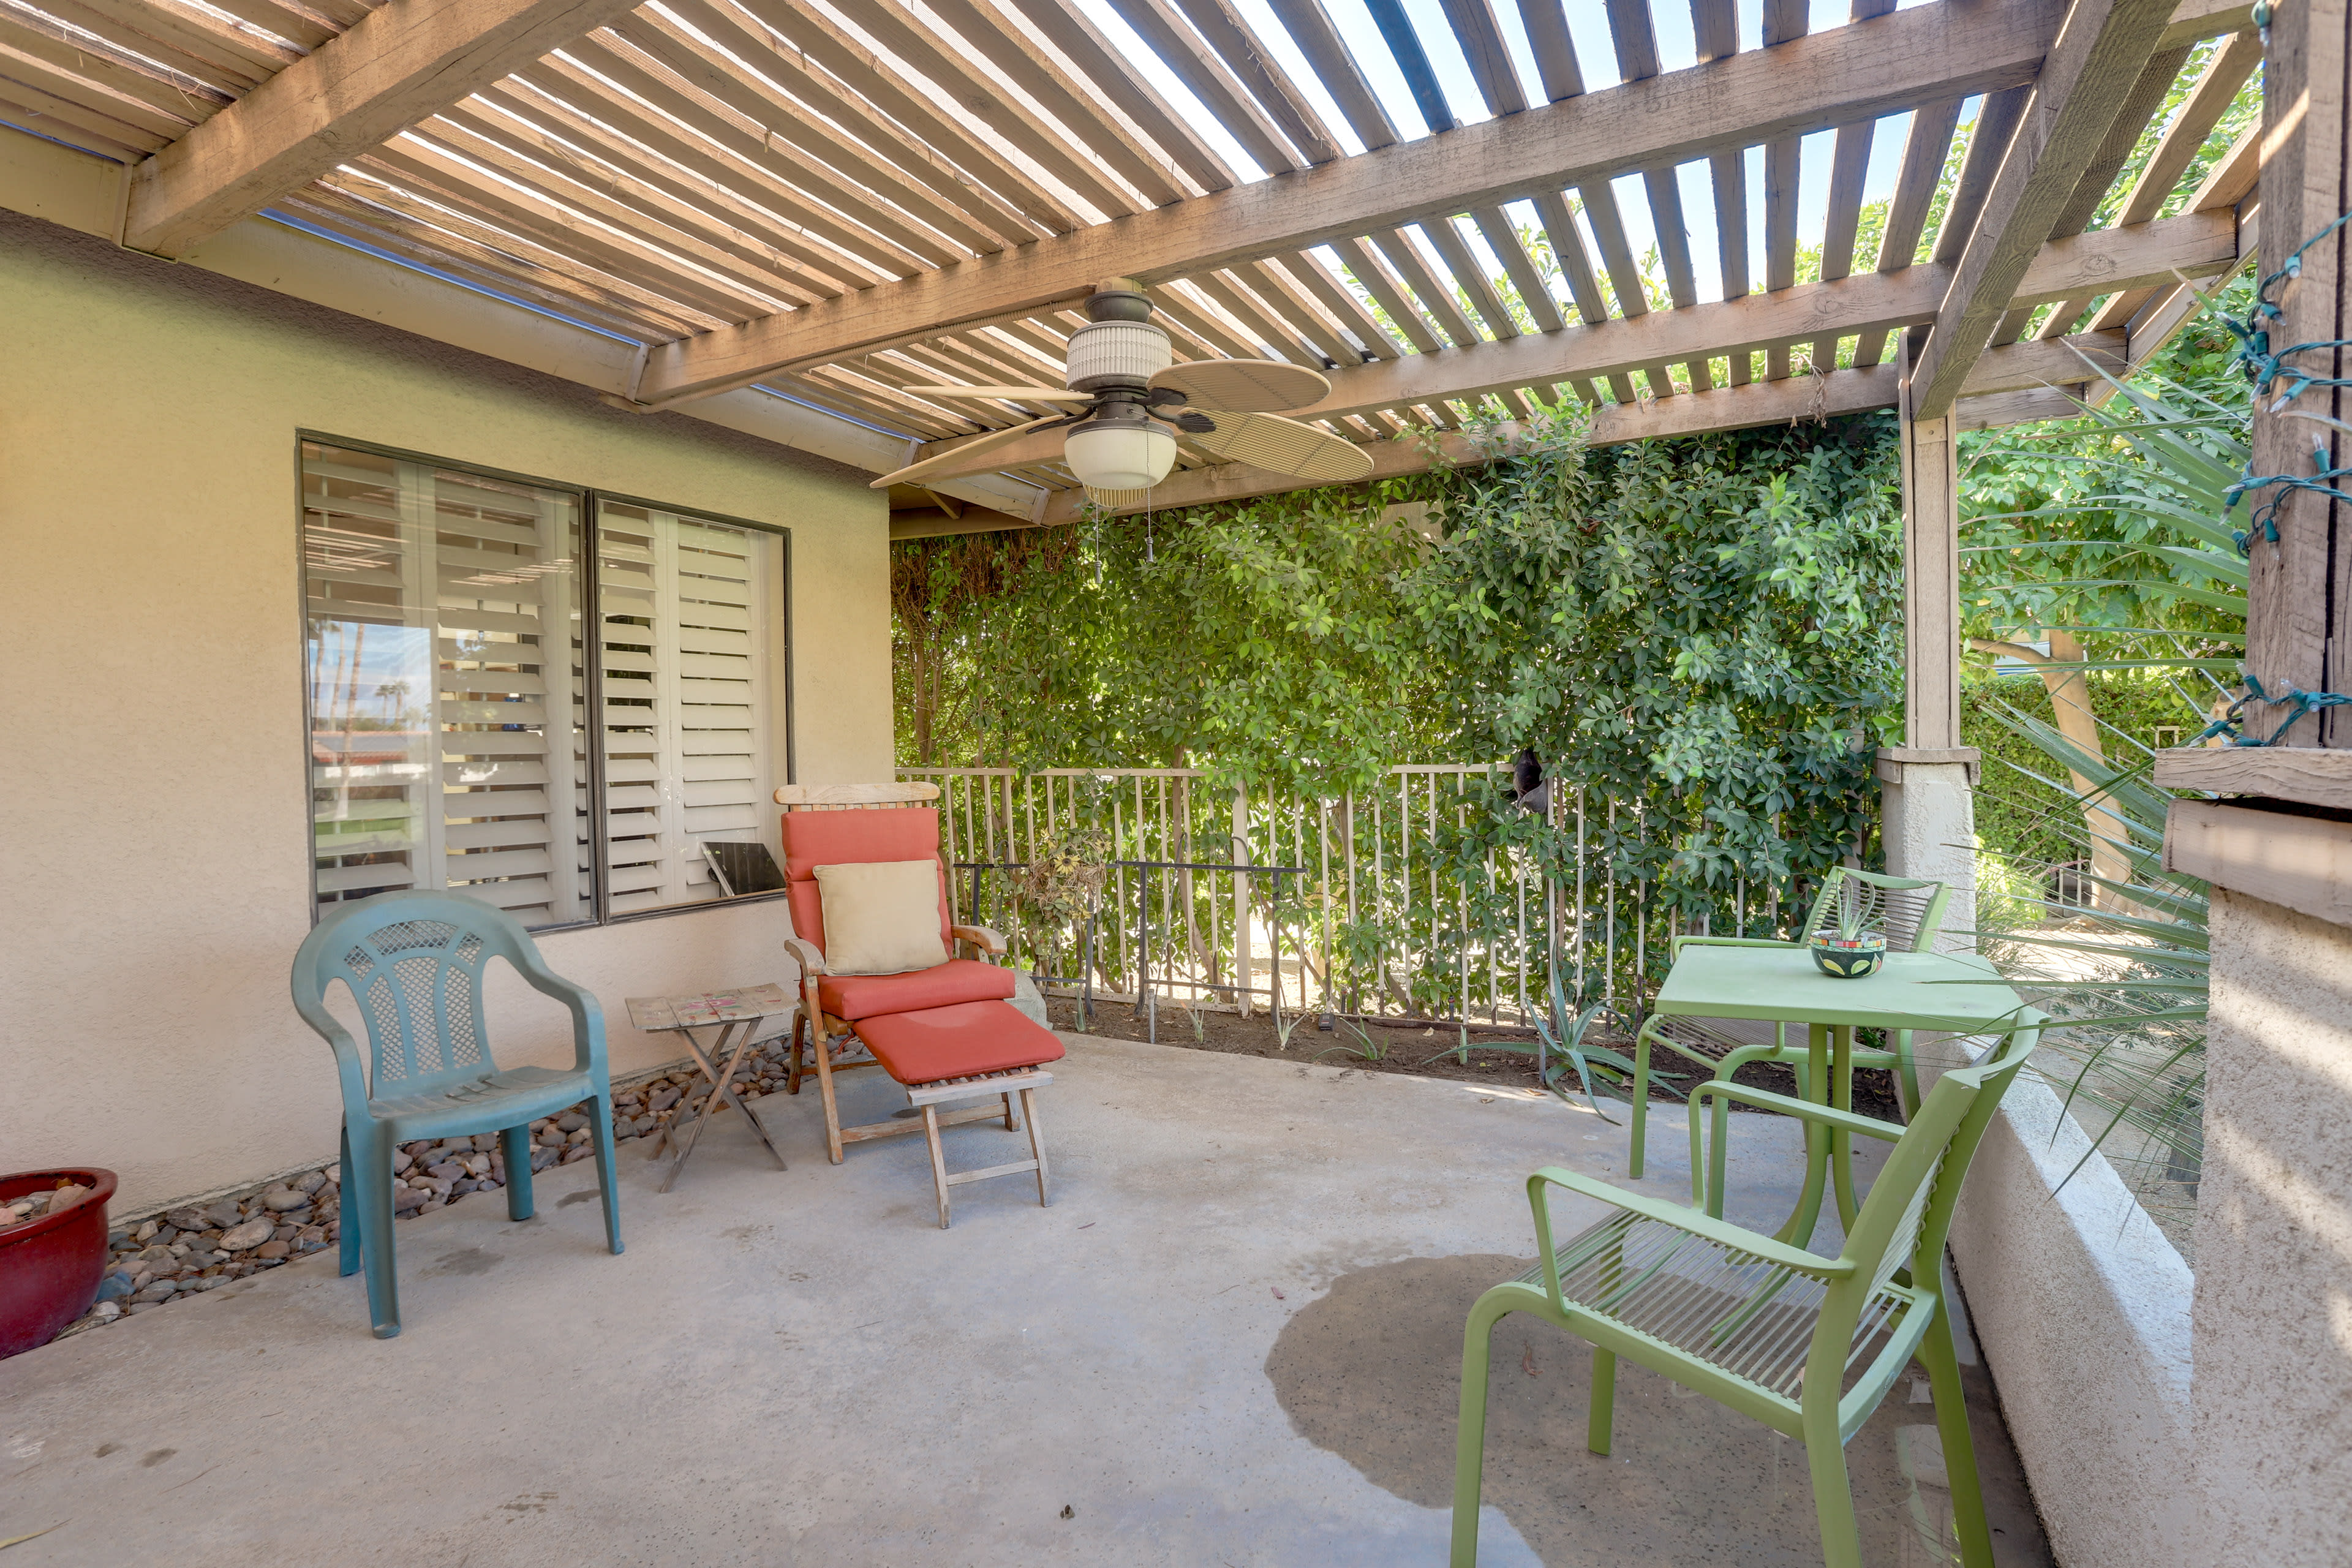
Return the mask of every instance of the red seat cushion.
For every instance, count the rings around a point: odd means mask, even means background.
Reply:
[[[1058,1038],[1003,1001],[973,1001],[913,1012],[894,1013],[866,1018],[857,1025],[857,1034],[894,1079],[908,1085],[1039,1065],[1062,1058],[1066,1052]]]
[[[832,1016],[851,1022],[885,1014],[910,1013],[963,1004],[1002,1002],[1014,994],[1014,971],[972,959],[956,959],[925,969],[890,975],[826,975],[819,977],[819,1005]]]

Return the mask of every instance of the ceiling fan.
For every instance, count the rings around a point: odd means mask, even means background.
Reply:
[[[982,436],[873,481],[874,489],[929,479],[1039,430],[1067,427],[1063,457],[1093,500],[1105,504],[1134,503],[1169,473],[1176,456],[1176,431],[1213,455],[1318,483],[1347,482],[1369,477],[1372,460],[1361,447],[1274,411],[1308,406],[1329,394],[1329,383],[1315,370],[1275,361],[1213,359],[1175,364],[1168,333],[1150,321],[1151,305],[1139,290],[1108,288],[1086,300],[1090,322],[1073,332],[1066,344],[1066,389],[1007,385],[916,385],[903,389],[915,395],[1079,405],[1073,413],[1046,416]]]

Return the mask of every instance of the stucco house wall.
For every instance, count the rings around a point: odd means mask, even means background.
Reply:
[[[861,473],[696,420],[610,410],[580,387],[213,274],[144,258],[36,218],[0,214],[0,1170],[93,1163],[121,1173],[120,1212],[333,1155],[339,1107],[331,1056],[288,1003],[288,966],[311,920],[298,519],[298,430],[313,431],[789,529],[795,777],[815,783],[887,778],[892,763],[886,503]],[[766,900],[547,935],[549,961],[603,999],[616,1073],[675,1058],[676,1046],[629,1028],[625,996],[785,978],[783,905]],[[517,985],[492,995],[490,1025],[502,1058],[568,1061],[568,1025],[558,1008]]]
[[[2192,1423],[2204,1531],[2194,1559],[2217,1568],[2315,1568],[2345,1563],[2352,1499],[2352,934],[2346,926],[2217,884],[2212,897],[2212,992],[2204,1169],[2195,1237],[2199,1261],[2194,1306],[2197,1360]]]

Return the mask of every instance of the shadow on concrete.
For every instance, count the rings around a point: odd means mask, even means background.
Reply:
[[[1496,1326],[1484,1502],[1507,1517],[1546,1567],[1737,1564],[1743,1568],[1816,1568],[1822,1558],[1803,1446],[1626,1362],[1620,1365],[1612,1456],[1593,1456],[1584,1444],[1591,1360],[1587,1343],[1528,1317],[1513,1316]],[[1287,1322],[1265,1366],[1294,1429],[1392,1494],[1433,1510],[1451,1508],[1463,1324],[1476,1296],[1533,1260],[1476,1255],[1409,1259],[1347,1273]],[[1903,1379],[1847,1449],[1867,1563],[1907,1567],[1957,1561],[1930,1405],[1909,1402],[1913,1381]],[[2047,1568],[2053,1562],[1981,1367],[1966,1367],[1976,1448],[2001,1568]]]

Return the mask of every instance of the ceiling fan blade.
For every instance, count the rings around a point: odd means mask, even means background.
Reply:
[[[1306,407],[1326,397],[1331,389],[1328,379],[1312,369],[1284,363],[1261,360],[1213,359],[1173,365],[1150,376],[1149,385],[1153,389],[1171,388],[1182,393],[1192,405],[1205,409],[1260,412]]]
[[[1365,449],[1297,420],[1262,412],[1234,413],[1203,409],[1216,426],[1213,431],[1181,437],[1213,455],[1318,483],[1350,482],[1367,478],[1374,466]]]
[[[1086,404],[1094,402],[1094,394],[1039,386],[932,384],[906,386],[898,389],[906,394],[918,396],[1033,401]]]
[[[915,482],[961,468],[973,458],[1005,446],[1039,428],[1070,423],[1069,416],[1049,416],[1029,422],[977,437],[946,452],[872,480],[869,489],[883,489],[896,484]]]

